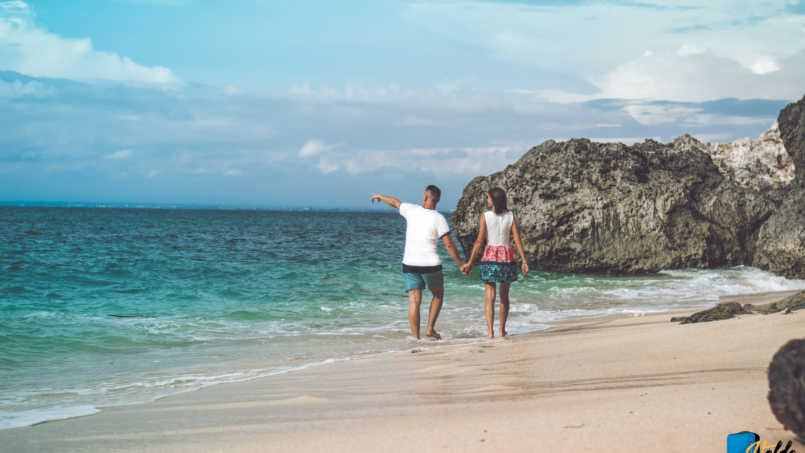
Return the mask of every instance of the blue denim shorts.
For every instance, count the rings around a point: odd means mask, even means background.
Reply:
[[[444,285],[444,279],[442,270],[437,270],[439,271],[428,273],[404,273],[405,281],[405,291],[426,289],[431,290],[440,287]]]

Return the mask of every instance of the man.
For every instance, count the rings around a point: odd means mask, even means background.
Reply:
[[[429,185],[424,192],[421,206],[402,202],[398,199],[372,193],[371,201],[379,200],[399,210],[400,214],[407,220],[406,245],[402,264],[405,278],[405,288],[409,298],[409,321],[413,336],[420,340],[420,306],[422,298],[422,291],[426,288],[432,292],[433,297],[430,307],[428,325],[426,336],[438,339],[442,338],[434,329],[444,298],[444,291],[442,267],[437,251],[438,239],[442,239],[448,251],[460,268],[464,265],[457,248],[450,236],[450,232],[446,219],[435,210],[441,194],[440,189],[433,185]]]

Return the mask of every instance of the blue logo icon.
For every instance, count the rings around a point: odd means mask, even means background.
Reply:
[[[782,441],[778,441],[776,445],[766,443],[764,440],[761,447],[760,435],[750,432],[745,431],[740,433],[730,434],[727,438],[727,453],[796,453],[795,450],[789,450],[792,444],[792,440],[788,442],[785,448],[781,450],[782,445]]]

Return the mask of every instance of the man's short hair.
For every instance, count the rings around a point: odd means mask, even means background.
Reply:
[[[428,185],[425,191],[429,193],[430,197],[434,202],[438,202],[440,200],[441,192],[439,188],[437,186],[433,185]]]

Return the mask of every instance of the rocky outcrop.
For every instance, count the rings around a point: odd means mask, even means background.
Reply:
[[[710,155],[722,174],[728,179],[736,182],[745,187],[758,191],[786,186],[794,179],[794,169],[793,158],[786,152],[777,121],[755,140],[744,138],[728,143],[704,143],[687,134],[677,138],[673,143],[673,148],[680,151],[684,150],[697,149]]]
[[[711,268],[743,264],[768,269],[786,277],[805,278],[805,111],[805,98],[781,111],[778,121],[756,140],[744,139],[724,144],[703,143],[686,134],[667,146],[651,140],[630,146],[617,143],[601,144],[581,138],[559,143],[550,140],[528,151],[518,162],[497,173],[473,179],[464,190],[450,222],[465,253],[469,253],[478,233],[480,216],[486,209],[486,190],[497,185],[505,189],[519,225],[529,266],[534,269],[576,273],[641,274],[684,268]]]
[[[498,173],[473,179],[464,190],[450,221],[466,255],[470,251],[478,233],[480,216],[486,209],[486,191],[495,185],[505,189],[516,216],[529,265],[534,269],[578,273],[634,274],[654,273],[664,269],[709,268],[752,263],[758,229],[776,208],[775,200],[724,177],[709,155],[698,149],[677,149],[651,140],[631,146],[616,143],[602,144],[583,139],[576,139],[561,143],[548,141],[530,150],[515,164]]]
[[[805,278],[805,97],[798,102],[790,104],[782,110],[778,118],[778,123],[785,149],[793,160],[795,168],[795,179],[780,207],[759,230],[757,250],[752,265],[771,270],[778,274],[791,278]]]
[[[799,310],[805,308],[805,291],[801,292],[776,302],[762,305],[758,305],[746,304],[743,306],[744,310],[752,313],[769,314],[781,312],[787,310]]]
[[[769,382],[769,389],[768,399],[773,413],[777,419],[786,429],[794,432],[801,439],[805,439],[805,340],[797,339],[789,342],[780,349],[774,356],[769,366],[768,372]]]
[[[733,302],[727,302],[725,303],[720,303],[710,309],[695,313],[682,320],[681,324],[686,324],[708,322],[733,318],[737,315],[748,314],[739,303]]]

